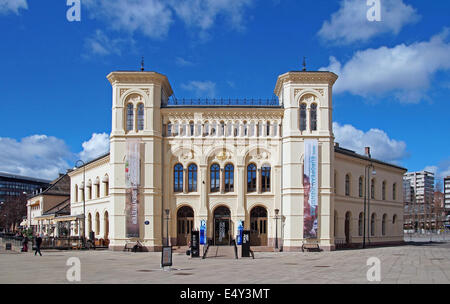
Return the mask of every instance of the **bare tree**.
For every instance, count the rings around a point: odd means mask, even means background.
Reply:
[[[441,180],[437,180],[435,184],[435,192],[443,192],[443,184]]]
[[[26,205],[27,201],[27,198],[25,194],[18,196],[11,196],[7,197],[5,201],[2,205],[0,209],[0,216],[1,220],[0,225],[5,228],[15,230],[20,224],[23,218],[27,213],[27,209]]]

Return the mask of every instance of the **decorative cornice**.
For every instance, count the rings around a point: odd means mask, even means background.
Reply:
[[[323,84],[334,85],[339,76],[331,72],[320,71],[314,72],[306,72],[292,71],[279,76],[276,85],[274,92],[277,96],[280,96],[282,87],[284,83],[291,82],[299,83],[304,84]]]
[[[148,72],[116,71],[118,72],[113,72],[108,75],[107,78],[113,86],[115,83],[124,84],[150,84],[155,83],[160,85],[164,88],[167,93],[169,97],[173,95],[173,91],[167,77],[164,75],[154,72]]]

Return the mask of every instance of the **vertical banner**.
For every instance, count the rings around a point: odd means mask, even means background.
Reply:
[[[125,168],[126,190],[126,204],[125,208],[126,222],[126,237],[131,238],[139,238],[139,202],[140,196],[139,192],[140,180],[140,144],[139,140],[133,139],[127,139],[126,143],[127,149]]]
[[[304,195],[304,239],[313,239],[317,238],[318,224],[318,140],[305,140],[305,151],[303,179]]]

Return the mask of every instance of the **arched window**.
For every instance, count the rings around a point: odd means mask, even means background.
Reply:
[[[382,186],[382,200],[386,200],[386,181],[383,181]]]
[[[266,129],[266,136],[270,136],[270,129],[271,125],[270,122],[267,122]]]
[[[79,189],[78,191],[78,185],[75,185],[74,194],[75,194],[74,198],[74,202],[78,202],[79,201],[78,197],[79,199],[78,193]]]
[[[174,192],[177,193],[183,192],[183,165],[179,164],[177,164],[174,168]]]
[[[247,192],[256,192],[256,165],[252,164],[250,164],[247,168]]]
[[[363,197],[363,178],[362,175],[359,179],[359,197]]]
[[[96,219],[95,225],[96,229],[95,230],[95,234],[97,237],[100,233],[100,217],[98,212],[96,213],[96,217],[95,221]]]
[[[303,102],[300,106],[300,130],[302,131],[306,131],[306,127],[307,109],[307,105],[304,103]]]
[[[247,122],[244,122],[244,136],[247,136],[248,134],[248,127]]]
[[[127,106],[127,112],[126,127],[126,131],[132,131],[134,128],[134,109],[133,104],[129,103]]]
[[[382,235],[385,236],[386,234],[386,226],[387,214],[384,214],[382,220]]]
[[[191,121],[189,124],[190,134],[188,135],[193,136],[195,135],[195,129],[194,122]]]
[[[397,191],[396,186],[397,186],[395,182],[393,185],[393,194],[392,198],[395,202],[396,198],[396,189]]]
[[[222,122],[220,122],[221,133],[220,134],[221,136],[225,136],[225,124],[222,120]]]
[[[311,131],[316,131],[317,129],[317,104],[313,104],[311,105],[310,114],[310,127]]]
[[[172,135],[172,123],[168,123],[167,126],[167,136],[171,137]]]
[[[371,217],[371,236],[375,236],[375,230],[376,216],[374,212]]]
[[[375,199],[375,179],[372,179],[371,182],[371,199]]]
[[[393,224],[396,224],[397,216],[398,215],[394,215],[393,218]]]
[[[188,192],[197,192],[197,167],[195,164],[191,164],[188,168]]]
[[[348,173],[345,178],[345,194],[346,196],[350,196],[350,176]]]
[[[265,166],[261,169],[262,187],[262,192],[270,192],[271,190],[271,167],[269,166]]]
[[[359,215],[358,226],[359,236],[363,236],[363,216],[364,216],[362,212]]]
[[[137,125],[138,131],[140,131],[144,130],[144,103],[143,105],[142,103],[138,105],[137,121]]]
[[[210,190],[212,193],[221,191],[220,190],[220,166],[217,164],[213,164],[210,169]]]
[[[229,164],[225,166],[225,192],[234,192],[234,166],[231,164]]]

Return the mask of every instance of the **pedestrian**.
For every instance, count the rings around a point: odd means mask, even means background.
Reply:
[[[23,247],[22,248],[22,252],[28,252],[28,244],[29,240],[26,234],[23,234],[23,238],[22,243]]]
[[[41,242],[42,244],[42,239],[40,235],[37,235],[35,241],[36,245],[35,243],[36,247],[35,255],[36,257],[37,253],[39,253],[41,257],[42,255],[40,250]]]

